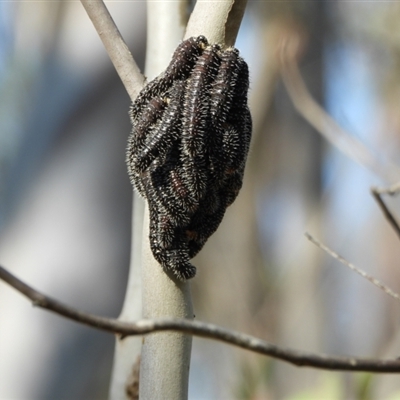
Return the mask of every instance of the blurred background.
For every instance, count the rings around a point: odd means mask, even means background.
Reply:
[[[397,357],[400,352],[399,317],[400,307],[395,301],[310,243],[304,236],[305,230],[400,293],[399,242],[370,194],[370,186],[392,184],[333,148],[295,109],[280,77],[279,50],[283,39],[296,38],[302,51],[298,56],[302,76],[312,95],[346,131],[365,144],[382,163],[396,163],[400,153],[400,5],[395,2],[286,2],[250,1],[236,45],[251,68],[250,101],[254,124],[253,141],[243,189],[221,225],[194,262],[199,271],[192,284],[196,318],[257,336],[280,345],[313,352],[370,357]],[[128,111],[130,100],[80,2],[28,2],[0,2],[0,264],[39,290],[73,306],[95,313],[117,317],[121,309],[128,273],[131,222],[132,192],[124,163],[126,142],[130,129]],[[106,399],[112,364],[114,336],[96,331],[35,308],[14,290],[0,281],[0,400]],[[400,399],[400,379],[396,375],[330,372],[295,367],[216,342],[194,338],[189,399]],[[106,3],[137,62],[143,70],[145,45],[145,2],[110,2]],[[390,197],[387,202],[394,213],[400,213],[400,201]]]

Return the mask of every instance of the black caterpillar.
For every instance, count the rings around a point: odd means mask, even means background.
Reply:
[[[233,202],[241,188],[246,159],[250,142],[252,126],[250,111],[247,105],[247,95],[249,84],[248,66],[235,48],[221,49],[220,45],[209,45],[204,35],[185,40],[178,46],[166,71],[145,86],[133,103],[130,112],[132,131],[128,141],[127,156],[128,173],[133,184],[142,196],[147,199],[150,213],[150,244],[153,255],[166,271],[171,271],[180,281],[195,277],[196,269],[189,260],[196,255],[218,227],[228,206]]]

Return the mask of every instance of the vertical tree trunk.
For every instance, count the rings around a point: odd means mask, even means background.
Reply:
[[[141,399],[187,399],[189,371],[192,337],[179,333],[163,333],[152,334],[143,340],[140,362],[140,380],[139,391]],[[142,260],[137,256],[138,246],[135,238],[133,239],[132,256],[128,291],[135,288],[138,282],[139,267],[137,263],[142,264],[142,283],[143,317],[148,318],[166,317],[193,318],[192,302],[190,292],[190,282],[173,282],[154,259],[149,246],[149,218],[146,204],[144,214]],[[146,67],[146,73],[150,80],[160,73],[167,65],[174,50],[183,36],[187,3],[183,2],[148,2],[148,37]],[[210,3],[206,1],[198,1],[191,17],[185,37],[196,36],[203,33],[211,43],[234,44],[246,4],[246,0],[230,1],[218,3]],[[111,388],[111,399],[126,399],[126,386],[138,357],[137,339],[130,339],[131,345],[118,344]],[[131,310],[132,314],[122,313],[120,318],[127,320],[138,318],[138,307],[124,304],[124,310]],[[126,302],[135,301],[137,305],[139,289],[126,298]],[[135,224],[142,220],[135,207]],[[136,235],[138,230],[134,228]]]

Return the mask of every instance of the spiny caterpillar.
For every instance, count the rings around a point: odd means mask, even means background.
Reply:
[[[127,159],[128,172],[132,183],[138,191],[148,202],[150,217],[150,244],[153,255],[166,272],[170,272],[181,281],[195,277],[196,269],[189,261],[201,250],[207,240],[217,229],[227,208],[235,199],[242,185],[243,174],[251,137],[252,123],[247,101],[249,82],[248,66],[235,48],[222,49],[218,44],[210,45],[204,36],[190,38],[182,42],[175,51],[168,67],[163,73],[145,86],[131,106],[130,113],[132,132],[128,140]]]

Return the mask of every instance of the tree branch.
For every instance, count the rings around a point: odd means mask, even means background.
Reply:
[[[382,373],[400,373],[400,359],[367,359],[339,357],[335,357],[322,354],[314,354],[280,347],[249,335],[229,330],[212,324],[182,319],[165,318],[146,320],[140,320],[133,323],[124,322],[114,319],[96,316],[70,307],[37,291],[0,266],[0,279],[4,281],[30,299],[34,305],[41,307],[78,322],[96,328],[124,336],[135,335],[144,335],[160,331],[178,331],[197,336],[221,341],[248,350],[282,360],[297,366],[304,366],[322,369],[334,370],[363,371]]]
[[[145,78],[141,73],[126,44],[105,5],[102,0],[80,0],[101,39],[108,54],[118,74],[132,101],[136,98],[144,83]]]
[[[80,0],[93,24],[130,98],[133,102],[144,85],[145,80],[111,16],[102,0]],[[141,283],[140,278],[141,268],[141,253],[143,216],[144,202],[134,192],[133,213],[132,252],[130,270],[124,304],[120,318],[136,320],[141,313]],[[127,376],[131,373],[132,365],[140,353],[141,341],[133,340],[117,341],[114,357],[114,363],[110,387],[110,399],[121,399],[125,394]]]
[[[178,0],[173,2],[165,1],[149,1],[147,3],[147,34],[145,74],[149,81],[153,79],[165,70],[178,44],[182,40],[188,18],[187,0]]]
[[[385,189],[371,188],[371,192],[374,198],[377,202],[379,206],[385,217],[398,236],[400,237],[400,227],[398,222],[394,216],[388,208],[383,200],[382,195],[386,193],[392,195],[396,194],[390,190],[392,189]]]
[[[364,144],[341,127],[313,98],[309,92],[301,76],[297,62],[298,55],[301,50],[299,45],[299,41],[295,39],[290,39],[282,43],[280,53],[281,71],[283,82],[295,108],[321,135],[344,154],[373,172],[383,180],[390,183],[398,180],[400,173],[400,169],[395,165],[383,163]]]
[[[197,0],[195,7],[190,17],[184,38],[186,39],[192,36],[205,35],[210,43],[219,43],[229,47],[234,45],[247,4],[247,0],[229,0],[214,2],[207,0]]]
[[[146,337],[142,342],[140,365],[140,375],[139,398],[157,400],[169,399],[180,400],[187,400],[192,340],[192,336],[174,332],[164,332]],[[166,275],[163,269],[155,259],[150,247],[149,234],[149,211],[147,203],[144,212],[144,219],[142,235],[143,239],[141,251],[142,259],[141,271],[142,287],[142,317],[149,320],[164,317],[193,319],[193,309],[190,288],[190,282],[176,282]],[[147,0],[147,20],[146,75],[150,80],[154,78],[165,70],[171,60],[171,56],[182,39],[188,16],[188,0],[180,0],[171,2]]]
[[[390,296],[396,299],[396,300],[400,300],[400,296],[392,290],[387,286],[382,283],[377,279],[356,266],[325,245],[320,242],[307,232],[305,234],[306,238],[318,247],[323,250],[333,258],[337,260],[369,281]]]

